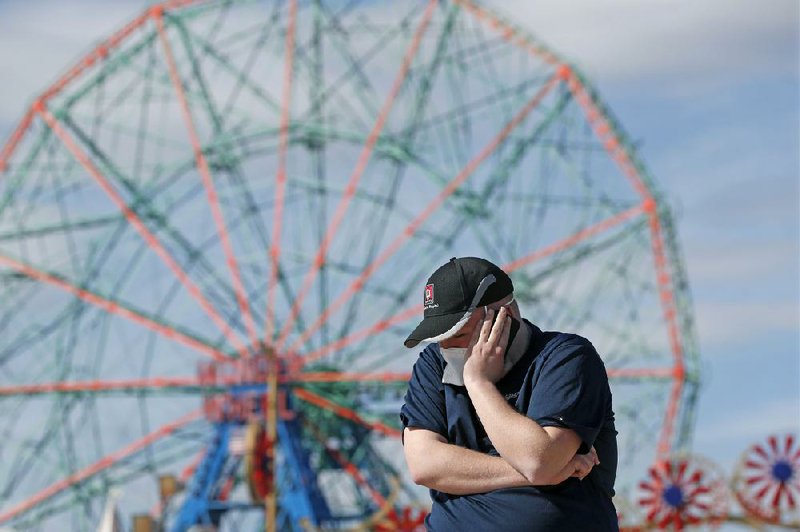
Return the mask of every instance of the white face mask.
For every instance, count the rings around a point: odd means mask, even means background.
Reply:
[[[443,383],[451,384],[459,386],[464,386],[463,376],[463,372],[466,359],[467,348],[463,347],[459,348],[440,348],[440,352],[447,363],[445,367],[442,379]]]
[[[453,348],[445,348],[439,347],[440,352],[447,363],[444,369],[442,378],[442,382],[446,384],[452,384],[458,386],[464,386],[463,373],[466,360],[467,347]],[[511,368],[524,354],[527,348],[530,333],[527,325],[521,324],[517,333],[508,346],[504,362],[504,368],[507,373]]]

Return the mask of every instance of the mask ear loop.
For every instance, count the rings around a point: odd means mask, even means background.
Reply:
[[[508,302],[500,307],[501,309],[504,308],[504,307],[508,308],[515,300],[515,299],[512,295],[512,299]],[[484,314],[484,318],[489,315],[488,314],[488,306],[483,306]],[[499,311],[500,309],[498,309],[498,313]]]

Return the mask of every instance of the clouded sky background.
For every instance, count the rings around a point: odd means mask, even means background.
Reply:
[[[673,208],[693,295],[699,345],[703,362],[703,384],[697,410],[694,451],[715,460],[729,475],[742,450],[773,433],[800,432],[800,171],[799,36],[800,16],[796,0],[616,1],[555,1],[508,0],[489,3],[582,69],[636,144],[640,155]],[[122,26],[147,4],[141,1],[73,1],[0,2],[0,138],[4,142],[33,98],[100,39]]]

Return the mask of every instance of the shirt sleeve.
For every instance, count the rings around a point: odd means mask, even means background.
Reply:
[[[546,360],[533,388],[527,411],[527,415],[541,426],[557,426],[574,430],[583,441],[578,452],[585,453],[593,445],[604,423],[610,395],[607,374],[603,363],[591,343],[581,337],[573,336],[557,346]]]
[[[447,438],[447,426],[444,387],[442,383],[443,363],[429,345],[420,355],[414,366],[408,388],[400,414],[400,419],[404,427],[423,428],[437,433]]]

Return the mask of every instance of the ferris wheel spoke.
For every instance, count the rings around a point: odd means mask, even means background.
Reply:
[[[270,269],[269,282],[267,288],[267,306],[265,314],[264,337],[266,343],[271,344],[273,339],[274,317],[274,291],[277,283],[281,249],[280,245],[286,182],[286,167],[292,83],[296,25],[297,0],[290,0],[289,7],[289,19],[285,42],[285,51],[279,136],[278,165],[276,178],[275,207],[273,222],[272,244],[269,251]]]
[[[336,351],[355,343],[374,336],[392,326],[409,320],[421,314],[422,310],[422,305],[415,304],[389,318],[384,319],[370,326],[338,339],[311,352],[302,357],[293,361],[293,370],[298,371],[307,365]]]
[[[0,525],[25,513],[47,501],[67,489],[81,483],[151,445],[157,441],[172,434],[184,426],[200,418],[202,411],[196,410],[171,423],[167,424],[137,440],[125,447],[97,461],[91,465],[65,478],[54,483],[25,500],[0,514]]]
[[[62,381],[10,386],[0,386],[0,399],[18,396],[32,396],[49,394],[76,395],[120,392],[124,393],[161,390],[165,392],[204,393],[226,392],[226,386],[240,383],[235,376],[226,383],[225,378],[219,376],[213,384],[193,376],[191,377],[155,377],[139,379],[79,381]],[[398,372],[353,373],[328,372],[306,372],[292,375],[282,376],[279,382],[291,384],[301,383],[360,382],[405,382],[410,378],[410,373]]]
[[[758,470],[765,471],[769,469],[769,464],[765,462],[753,460],[752,458],[747,460],[744,464],[747,469],[750,470],[754,469]]]
[[[289,347],[290,351],[295,350],[304,345],[322,324],[351,297],[362,288],[367,279],[395,253],[399,250],[406,240],[412,236],[432,213],[436,211],[446,199],[456,191],[466,180],[497,148],[508,136],[541,102],[557,83],[560,79],[558,75],[554,75],[477,155],[470,161],[424,209],[382,252],[342,293],[300,337]]]
[[[617,214],[611,217],[596,223],[546,247],[529,254],[504,265],[503,269],[509,273],[549,256],[565,250],[583,241],[595,236],[637,216],[644,212],[644,205],[640,204]]]
[[[148,390],[158,390],[192,392],[207,391],[213,389],[195,377],[151,377],[153,378],[122,380],[64,381],[11,386],[0,386],[0,398],[18,396],[31,396],[47,394],[78,394],[112,392],[116,391],[123,392],[138,392]]]
[[[768,473],[763,473],[765,474],[760,474],[755,476],[747,477],[745,480],[746,485],[751,486],[762,483],[767,482],[772,478]]]
[[[43,271],[4,255],[0,254],[0,264],[10,268],[15,271],[37,281],[56,287],[111,314],[117,315],[144,326],[158,333],[167,338],[180,342],[217,360],[228,360],[228,355],[213,347],[208,343],[180,331],[175,328],[156,321],[142,313],[125,306],[120,302],[109,299],[83,288],[77,286],[53,274]]]
[[[282,348],[300,311],[303,302],[317,274],[325,262],[328,249],[348,208],[350,202],[356,191],[361,176],[366,169],[374,147],[379,137],[399,92],[403,85],[434,11],[436,6],[435,0],[430,0],[419,24],[379,115],[368,136],[344,192],[318,249],[311,267],[304,278],[302,287],[281,330],[277,344],[278,349]]]
[[[777,439],[774,435],[770,435],[768,438],[768,444],[773,456],[778,456],[780,452],[778,449],[778,443]]]
[[[698,496],[710,494],[712,490],[710,486],[702,484],[693,487],[693,488],[687,491],[684,497],[689,503],[697,505],[696,500]]]
[[[771,504],[774,509],[778,509],[781,504],[781,500],[784,493],[787,493],[785,483],[777,483],[776,489],[771,501]]]
[[[765,460],[769,460],[770,458],[769,456],[761,444],[755,444],[752,449],[755,453]]]
[[[238,305],[242,313],[250,342],[255,346],[259,343],[254,321],[231,243],[209,167],[201,146],[197,131],[178,71],[173,52],[165,32],[163,10],[154,10],[153,15],[166,60],[171,80],[176,93],[192,147],[194,152],[196,166],[200,174],[214,221],[231,275]],[[247,354],[246,349],[242,354]]]
[[[385,383],[396,382],[408,382],[411,373],[403,372],[358,373],[328,372],[304,372],[296,375],[289,375],[281,382],[294,383],[323,382],[327,383],[332,382],[381,382]],[[2,388],[0,388],[0,395],[2,395]]]
[[[296,398],[323,409],[331,412],[342,418],[352,421],[370,429],[388,436],[399,438],[401,434],[400,431],[381,422],[368,420],[364,418],[351,408],[346,407],[303,388],[295,387],[292,392]]]
[[[791,452],[793,448],[794,442],[794,436],[791,434],[786,434],[784,440],[784,448],[781,454],[782,457],[786,459],[791,459]]]
[[[784,492],[786,496],[789,508],[794,509],[796,506],[796,501],[792,492],[793,489],[797,489],[797,485],[795,482],[794,486],[787,484],[785,486],[785,490]]]
[[[768,482],[754,494],[754,498],[763,502],[767,501],[767,496],[768,492],[776,486],[776,484],[772,482]]]
[[[189,277],[163,245],[147,227],[139,216],[132,210],[95,165],[91,161],[86,153],[82,151],[44,104],[40,102],[36,110],[48,126],[92,177],[124,215],[126,219],[142,237],[150,248],[157,254],[225,335],[238,350],[244,349],[244,345],[234,334],[226,322]]]
[[[618,380],[635,379],[647,378],[664,379],[671,379],[675,377],[675,368],[669,367],[662,368],[608,368],[607,373],[609,378]]]

